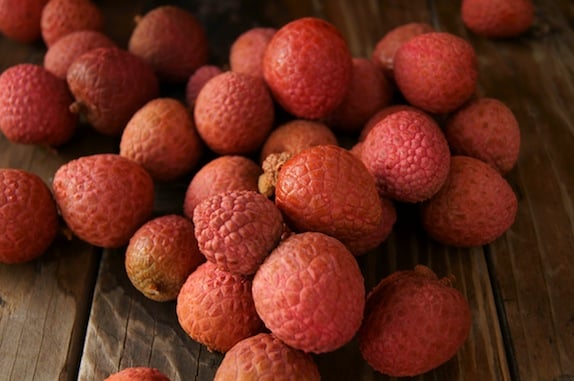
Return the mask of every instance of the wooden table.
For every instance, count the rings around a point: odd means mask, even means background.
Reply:
[[[517,221],[505,235],[488,246],[464,250],[445,247],[427,239],[414,218],[415,207],[400,206],[398,221],[390,238],[377,250],[359,259],[369,288],[394,269],[412,268],[416,262],[430,265],[439,275],[453,274],[472,308],[473,322],[470,337],[456,357],[441,367],[416,379],[423,380],[481,380],[574,381],[574,122],[574,3],[570,1],[536,1],[536,24],[521,38],[496,41],[478,37],[465,30],[459,14],[460,1],[426,0],[321,0],[311,1],[205,0],[201,1],[170,1],[193,11],[207,29],[212,49],[210,62],[225,66],[230,44],[239,33],[253,26],[280,26],[295,18],[310,15],[323,17],[335,24],[347,39],[354,55],[368,57],[377,41],[387,30],[409,21],[431,22],[438,30],[451,32],[472,41],[479,58],[479,94],[503,100],[515,113],[522,131],[522,145],[518,165],[506,176],[519,197]],[[124,367],[145,365],[159,368],[173,380],[211,380],[222,357],[189,339],[176,322],[175,304],[149,301],[131,286],[123,268],[123,250],[101,250],[75,239],[59,237],[44,256],[27,264],[0,266],[0,380],[100,380]],[[0,135],[0,166],[31,170],[49,183],[57,167],[74,157],[97,152],[118,152],[118,140],[100,136],[85,125],[70,142],[56,152],[39,147],[13,144]],[[324,380],[389,380],[372,370],[361,358],[354,341],[336,352],[315,356]],[[124,48],[133,28],[133,17],[167,1],[96,1],[106,16],[105,32]],[[41,63],[45,49],[41,42],[25,45],[0,38],[0,71],[20,62]],[[157,187],[156,214],[181,213],[183,197],[189,178],[179,182]],[[181,96],[182,88],[170,90],[170,96]]]

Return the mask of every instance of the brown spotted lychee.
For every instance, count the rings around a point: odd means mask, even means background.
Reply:
[[[154,204],[154,190],[152,178],[143,167],[131,160],[116,154],[96,154],[78,158],[62,165],[55,173],[52,184],[54,196],[62,216],[70,230],[81,239],[93,245],[103,247],[118,247],[126,245],[136,230],[151,217]]]
[[[128,43],[128,50],[151,65],[161,80],[169,82],[186,82],[192,73],[207,62],[208,54],[208,41],[203,27],[193,14],[184,8],[172,5],[165,5],[154,8],[138,19]]]
[[[225,353],[241,340],[262,332],[264,326],[255,309],[252,294],[252,281],[248,278],[219,269],[214,263],[207,261],[199,266],[186,280],[177,298],[176,310],[178,321],[183,330],[194,340],[206,346],[209,350]]]
[[[191,172],[198,164],[203,152],[203,144],[196,130],[191,114],[182,102],[173,98],[157,98],[147,103],[134,114],[128,122],[122,134],[120,142],[120,155],[135,161],[144,167],[156,181],[168,181],[177,179]]]
[[[130,239],[125,255],[125,266],[127,275],[134,287],[147,297],[156,301],[166,301],[175,300],[183,284],[191,272],[195,270],[205,259],[199,250],[194,233],[194,225],[190,220],[182,216],[172,214],[157,217],[149,221],[139,228]]]
[[[481,160],[465,156],[453,156],[448,177],[439,192],[422,205],[422,223],[425,230],[432,238],[444,244],[461,247],[470,247],[488,244],[504,234],[511,226],[515,219],[517,211],[517,198],[511,186],[496,169]]]
[[[213,262],[222,269],[233,273],[244,275],[250,275],[254,273],[265,258],[278,244],[283,232],[283,221],[281,213],[275,204],[265,196],[255,191],[230,191],[216,194],[203,201],[194,209],[193,220],[196,235],[200,250],[208,260]]]
[[[64,36],[70,33],[81,30],[94,30],[101,31],[103,28],[103,15],[97,4],[89,0],[50,0],[43,8],[40,21],[42,37],[46,45],[49,47],[59,39]]]
[[[69,107],[74,101],[65,81],[55,76],[40,65],[32,64],[18,64],[5,70],[0,76],[0,129],[7,139],[16,143],[58,146],[68,141],[75,132],[77,124],[77,116],[69,111]]]
[[[475,93],[478,79],[477,58],[473,46],[466,40],[453,34],[445,32],[431,32],[418,35],[403,43],[396,52],[394,58],[394,77],[400,91],[409,103],[431,113],[441,114],[450,113],[465,103]]]
[[[269,333],[260,333],[260,334],[247,338],[239,342],[226,353],[215,374],[214,381],[259,380],[270,380],[283,381],[294,380],[317,381],[321,379],[317,365],[310,355],[289,346]]]
[[[215,158],[207,163],[197,171],[191,180],[186,190],[183,209],[186,216],[191,219],[193,218],[193,211],[198,204],[211,196],[222,192],[234,190],[245,190],[258,191],[258,179],[262,171],[261,167],[251,159],[244,156],[236,155],[224,155]]]
[[[58,216],[56,206],[50,190],[41,178],[30,172],[21,169],[1,168],[0,173],[0,263],[20,263],[29,261],[42,255],[52,243],[56,236],[58,228]]]
[[[80,56],[70,65],[67,75],[68,85],[76,100],[70,109],[74,112],[83,114],[92,127],[103,134],[114,136],[119,136],[134,113],[149,101],[159,95],[159,84],[156,76],[151,67],[138,57],[121,48],[96,48]]]
[[[446,138],[453,154],[471,156],[484,161],[496,168],[502,174],[509,172],[514,166],[518,158],[520,147],[520,130],[517,119],[511,109],[501,101],[491,98],[479,98],[466,104],[447,119],[444,130]]]
[[[433,196],[440,188],[448,175],[450,159],[450,153],[448,145],[443,133],[437,123],[430,117],[417,111],[397,111],[384,118],[372,128],[363,142],[361,150],[361,157],[363,162],[375,179],[381,197],[387,197],[398,201],[414,203],[426,200]]]
[[[452,278],[447,277],[440,280],[429,267],[418,265],[412,270],[397,271],[386,277],[369,293],[365,309],[365,317],[358,335],[360,351],[365,360],[376,370],[386,375],[395,377],[414,376],[425,373],[443,364],[455,356],[468,337],[471,326],[471,314],[470,307],[463,294],[452,286]]]
[[[156,368],[145,367],[134,367],[126,368],[110,375],[103,381],[170,381],[169,378]]]
[[[345,39],[336,27],[323,19],[312,17],[304,17],[290,22],[279,29],[274,35],[268,45],[263,58],[263,71],[264,77],[275,99],[285,110],[299,118],[308,119],[320,119],[332,112],[344,99],[352,77],[352,57]]]
[[[278,173],[275,194],[275,202],[283,213],[287,222],[297,231],[318,231],[332,236],[344,242],[354,241],[374,232],[380,226],[382,215],[381,204],[373,177],[361,161],[344,148],[332,145],[319,145],[304,150],[284,163]]]
[[[350,341],[358,330],[362,320],[365,300],[364,280],[355,258],[341,242],[334,238],[318,232],[307,232],[292,235],[286,239],[270,254],[257,271],[253,280],[253,297],[258,314],[272,334],[287,344],[305,352],[322,353],[336,350]]]
[[[86,30],[81,30],[67,34],[49,47],[44,57],[44,67],[56,76],[65,80],[67,75],[67,71],[72,62],[81,55],[93,49],[101,47],[112,47],[116,46],[115,42],[100,31]]]
[[[259,149],[271,131],[275,114],[273,101],[264,81],[260,78],[251,76],[247,74],[228,71],[214,77],[205,84],[198,95],[194,110],[194,116],[198,132],[203,140],[211,150],[221,155],[248,154],[255,152]]]

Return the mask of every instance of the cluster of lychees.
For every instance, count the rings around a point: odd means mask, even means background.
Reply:
[[[419,204],[423,229],[438,242],[459,247],[484,246],[504,234],[512,226],[517,210],[517,198],[504,176],[516,164],[520,143],[519,126],[511,110],[499,100],[477,96],[478,70],[475,50],[465,39],[421,23],[406,24],[390,31],[377,44],[370,59],[352,57],[344,38],[334,25],[313,16],[295,20],[279,28],[252,28],[234,40],[229,57],[229,70],[209,64],[206,34],[194,16],[180,7],[161,6],[138,18],[127,49],[122,49],[101,32],[101,13],[89,0],[28,0],[15,7],[24,13],[7,16],[8,1],[0,2],[0,28],[5,36],[27,43],[41,36],[48,47],[43,65],[19,64],[0,74],[0,131],[14,143],[59,146],[70,140],[81,117],[97,131],[119,138],[119,152],[80,157],[61,166],[54,175],[51,189],[32,173],[11,169],[0,169],[0,217],[6,227],[0,242],[0,261],[7,263],[26,262],[43,254],[57,235],[59,215],[72,234],[100,248],[126,247],[125,268],[131,283],[147,297],[157,301],[176,300],[178,322],[191,338],[224,355],[216,380],[256,377],[319,380],[320,375],[311,355],[337,350],[357,335],[362,355],[374,369],[391,376],[411,376],[427,372],[452,358],[467,339],[471,325],[470,306],[449,278],[440,279],[425,265],[391,274],[367,294],[356,258],[378,247],[388,237],[397,217],[394,203]],[[464,0],[462,17],[469,29],[488,36],[511,36],[522,32],[533,22],[528,1],[519,1],[520,16],[515,24],[480,23],[488,9]],[[172,181],[192,174],[181,213],[154,217],[154,182]],[[110,379],[168,379],[157,370],[143,367],[126,369]],[[161,96],[160,83],[186,83],[186,101]],[[338,133],[358,137],[357,143],[347,149],[338,144]],[[277,107],[291,117],[277,126]],[[217,157],[198,169],[207,150]],[[515,12],[512,5],[497,10]]]

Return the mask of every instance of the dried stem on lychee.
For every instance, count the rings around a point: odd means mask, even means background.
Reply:
[[[258,183],[258,189],[260,193],[268,197],[272,197],[274,196],[278,173],[285,162],[292,157],[292,154],[288,152],[283,152],[279,153],[273,153],[268,155],[265,159],[262,164],[263,173],[259,176]]]

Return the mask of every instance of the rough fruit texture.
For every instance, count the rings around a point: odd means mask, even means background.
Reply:
[[[248,278],[219,269],[214,263],[207,261],[192,272],[184,284],[177,298],[176,311],[179,323],[185,332],[194,340],[207,346],[209,350],[225,353],[240,341],[261,332],[263,328],[263,324],[256,312],[252,295],[252,281]]]
[[[370,117],[363,127],[360,134],[358,141],[360,142],[364,141],[371,129],[383,119],[388,116],[398,111],[416,111],[420,112],[424,115],[428,115],[423,111],[415,107],[408,105],[400,104],[396,104],[383,108]]]
[[[283,221],[281,213],[274,203],[260,193],[253,191],[229,191],[212,196],[200,203],[194,210],[193,220],[200,251],[211,261],[224,270],[241,275],[250,275],[254,273],[265,258],[278,244],[283,232]]]
[[[499,100],[491,98],[480,98],[466,104],[447,119],[444,130],[446,138],[453,154],[471,156],[486,162],[494,167],[502,174],[509,172],[514,166],[518,158],[520,147],[520,130],[519,125],[511,109]]]
[[[295,155],[305,149],[313,146],[330,144],[334,145],[338,144],[337,138],[333,131],[326,125],[320,122],[300,119],[295,119],[280,125],[273,130],[266,140],[261,149],[260,158],[261,163],[270,153],[279,153],[286,152],[291,155]]]
[[[144,167],[155,180],[164,181],[175,180],[187,174],[198,165],[203,153],[203,144],[197,132],[191,115],[183,103],[173,98],[156,98],[146,104],[134,114],[127,124],[122,134],[120,144],[120,155],[135,161]]]
[[[235,39],[231,45],[229,59],[229,63],[231,71],[239,72],[263,78],[263,71],[262,66],[264,53],[269,42],[277,30],[275,28],[255,27],[244,32]]]
[[[265,52],[263,60],[263,71],[264,77],[275,99],[285,110],[299,118],[306,119],[319,119],[328,115],[343,101],[352,77],[352,58],[347,43],[336,27],[322,19],[311,17],[303,17],[286,24],[277,31],[269,43]]]
[[[346,246],[353,254],[357,256],[365,254],[378,247],[387,239],[391,232],[397,219],[397,213],[394,204],[391,200],[385,198],[381,198],[382,216],[381,222],[377,229],[371,233],[355,240],[346,242]]]
[[[200,67],[190,76],[186,85],[186,103],[189,107],[193,109],[198,95],[200,91],[203,87],[209,80],[217,75],[222,73],[222,70],[218,66],[212,65],[204,65]]]
[[[105,247],[120,247],[128,244],[129,240],[136,230],[150,218],[154,204],[154,189],[152,179],[145,169],[135,162],[116,154],[96,154],[78,158],[63,165],[56,171],[52,185],[54,196],[62,216],[70,230],[81,239],[96,246]]]
[[[49,0],[0,0],[0,33],[6,37],[22,43],[31,43],[40,38],[41,34],[40,24],[42,9]]]
[[[98,6],[90,0],[50,0],[43,9],[40,21],[42,37],[48,48],[59,39],[64,36],[70,33],[81,30],[94,30],[101,31],[103,27],[103,16]]]
[[[430,198],[439,190],[448,175],[450,159],[450,151],[446,140],[438,125],[429,117],[417,111],[400,111],[389,115],[372,128],[362,144],[361,155],[362,160],[375,179],[381,197],[388,197],[398,201],[416,203]]]
[[[137,20],[137,24],[133,31],[128,44],[128,50],[151,65],[161,80],[172,82],[185,82],[195,70],[207,62],[208,54],[208,43],[206,34],[202,26],[192,13],[183,8],[170,5],[156,7]]]
[[[292,157],[279,170],[275,192],[275,202],[283,213],[289,225],[298,231],[317,231],[333,236],[344,243],[358,239],[375,231],[381,222],[382,214],[381,205],[373,177],[360,160],[343,148],[332,145],[322,145],[309,148]]]
[[[308,232],[293,235],[283,241],[267,258],[256,273],[253,282],[253,297],[258,314],[272,334],[288,345],[306,352],[321,353],[333,351],[348,343],[355,335],[361,323],[365,301],[364,280],[355,258],[339,240],[318,232]]]
[[[134,113],[149,101],[159,95],[159,83],[151,67],[146,63],[136,56],[122,49],[116,48],[98,48],[90,51],[77,58],[68,69],[67,78],[68,85],[76,100],[71,109],[75,112],[83,114],[91,125],[98,131],[105,135],[119,136]]]
[[[58,216],[56,206],[50,190],[43,180],[33,173],[24,170],[3,168],[0,172],[0,263],[20,263],[32,260],[42,255],[51,244],[56,236],[58,228]]]
[[[224,155],[216,158],[207,163],[197,171],[191,180],[187,188],[184,200],[184,213],[188,218],[192,219],[194,209],[199,203],[213,195],[222,192],[234,190],[245,190],[258,191],[258,178],[262,171],[261,167],[252,160],[246,157],[237,155]]]
[[[382,280],[368,295],[364,320],[358,335],[360,351],[365,360],[375,369],[383,374],[395,377],[414,376],[425,373],[441,365],[455,356],[468,337],[471,326],[471,312],[467,301],[459,291],[452,287],[450,278],[439,279],[427,266],[417,265],[414,270],[396,271]]]
[[[535,14],[534,6],[531,0],[463,0],[461,6],[461,16],[465,26],[477,35],[494,38],[507,38],[519,36],[527,31],[533,25]]]
[[[371,55],[371,61],[383,70],[388,79],[394,78],[394,56],[396,52],[401,45],[415,36],[434,31],[434,29],[430,24],[417,22],[412,22],[400,25],[390,30],[377,42]]]
[[[312,357],[287,345],[272,335],[267,333],[260,334],[247,338],[239,342],[226,353],[216,372],[214,381],[259,380],[294,381],[317,381],[321,379],[318,368]]]
[[[205,259],[199,250],[195,236],[193,223],[184,217],[177,215],[165,215],[150,220],[138,229],[130,239],[125,255],[125,266],[128,277],[135,288],[150,299],[161,302],[175,300],[183,284],[191,272],[195,270]]]
[[[440,114],[452,112],[463,104],[475,93],[476,89],[478,74],[476,54],[472,45],[462,38],[450,33],[442,32],[429,32],[414,37],[402,44],[395,54],[394,59],[394,77],[400,91],[409,103],[428,112]]]
[[[69,111],[69,105],[74,101],[65,81],[58,78],[39,65],[31,64],[17,64],[5,70],[0,76],[0,129],[7,139],[16,143],[58,146],[68,141],[76,131],[77,117]]]
[[[468,247],[484,245],[493,241],[505,233],[514,222],[517,211],[517,197],[508,182],[491,166],[477,159],[465,156],[452,156],[450,172],[444,185],[436,195],[422,206],[422,223],[425,230],[432,238],[444,244],[461,247]]]
[[[170,381],[169,378],[159,371],[158,369],[146,367],[129,367],[131,368],[126,368],[107,377],[104,381]]]
[[[67,75],[68,68],[76,58],[85,53],[96,48],[105,47],[113,47],[117,46],[114,42],[100,31],[86,30],[81,30],[65,35],[49,47],[44,57],[44,67],[49,71],[58,77],[65,80]]]
[[[264,142],[271,130],[274,119],[274,104],[265,83],[262,79],[245,74],[228,71],[213,78],[204,85],[197,98],[194,110],[194,115],[198,131],[203,140],[211,150],[221,155],[236,154],[246,154],[255,152]]]
[[[370,60],[363,58],[353,58],[353,72],[351,81],[346,95],[342,102],[328,117],[326,123],[334,129],[347,133],[358,133],[371,116],[384,107],[389,106],[392,100],[393,89],[383,73]]]

